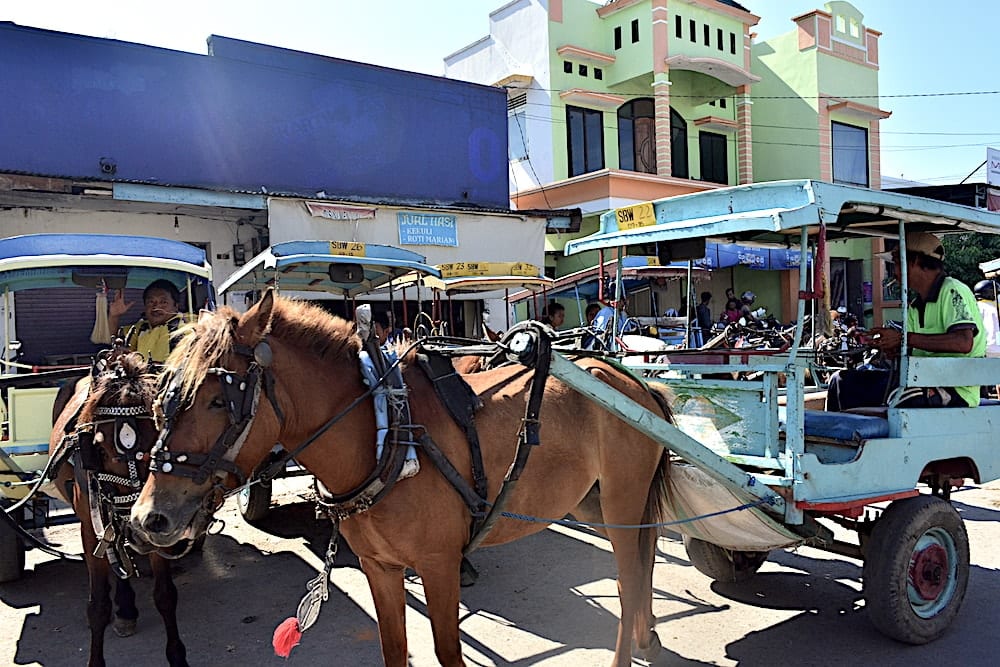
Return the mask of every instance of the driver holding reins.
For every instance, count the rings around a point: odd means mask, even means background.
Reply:
[[[911,232],[906,235],[908,286],[917,294],[907,309],[910,353],[914,356],[985,357],[986,351],[986,336],[982,318],[971,289],[963,283],[944,272],[944,250],[940,240],[932,234],[924,232]],[[884,404],[890,373],[875,371],[839,371],[831,378],[826,409],[835,410]],[[896,405],[908,407],[974,407],[979,405],[979,386],[956,387],[935,387],[911,391],[920,393],[906,397]],[[873,346],[890,359],[898,358],[901,350],[902,333],[895,329],[881,327],[872,329],[868,338]],[[895,279],[901,282],[900,250],[896,249],[883,258],[893,261]]]

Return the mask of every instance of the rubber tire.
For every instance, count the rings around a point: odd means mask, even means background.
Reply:
[[[5,521],[0,521],[0,583],[4,583],[19,580],[23,574],[25,566],[25,546],[23,540]]]
[[[874,525],[866,550],[866,557],[863,570],[863,591],[870,620],[880,632],[900,642],[917,645],[935,640],[945,632],[959,612],[967,587],[969,571],[969,541],[962,519],[950,503],[938,497],[925,494],[892,502]],[[926,602],[922,611],[915,610],[910,598],[909,570],[918,542],[924,545],[940,544],[948,555],[949,582],[934,600]]]
[[[751,579],[767,559],[769,551],[735,551],[695,538],[684,535],[683,540],[689,561],[701,573],[716,581],[723,583],[743,583]]]
[[[237,495],[237,503],[241,514],[245,520],[251,523],[263,519],[269,511],[272,493],[272,484],[268,483],[257,483],[241,489]]]

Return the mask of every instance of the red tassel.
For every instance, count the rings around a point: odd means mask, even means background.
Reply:
[[[299,627],[297,618],[293,616],[285,620],[275,629],[272,642],[275,653],[280,657],[288,658],[293,648],[299,644],[302,634]]]

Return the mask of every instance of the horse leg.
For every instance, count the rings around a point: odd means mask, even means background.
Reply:
[[[643,656],[654,656],[659,651],[660,643],[653,626],[655,622],[652,612],[652,575],[655,552],[655,528],[608,528],[607,533],[612,546],[619,575],[618,585],[621,608],[621,616],[615,652],[615,665],[621,667],[631,664],[632,641]],[[646,498],[633,491],[641,481],[630,477],[621,479],[622,486],[615,485],[612,480],[602,480],[601,497],[602,513],[607,523],[623,525],[643,523],[648,517],[644,509]],[[649,480],[640,480],[648,486]]]
[[[408,654],[405,621],[405,589],[403,583],[404,568],[387,565],[366,557],[359,557],[360,563],[369,584],[375,606],[383,658],[386,667],[405,667],[408,663]],[[454,571],[458,573],[457,563]]]
[[[138,611],[135,602],[135,593],[130,580],[115,577],[115,614],[112,629],[118,637],[127,637],[135,634]]]
[[[459,553],[459,559],[445,559],[417,568],[423,582],[429,617],[431,622],[436,656],[440,664],[445,667],[461,667],[465,665],[461,650],[458,619],[460,599],[460,564],[462,560]]]
[[[96,539],[86,539],[86,534],[83,541],[89,578],[89,595],[87,609],[88,624],[91,632],[91,641],[88,667],[104,667],[105,663],[103,651],[105,631],[111,620],[112,612],[112,603],[110,595],[110,570],[107,560],[91,556]]]
[[[165,653],[170,667],[187,667],[186,648],[180,637],[176,618],[177,600],[178,596],[176,587],[173,582],[170,561],[152,552],[149,557],[154,581],[154,602],[156,607],[163,619],[167,640]]]

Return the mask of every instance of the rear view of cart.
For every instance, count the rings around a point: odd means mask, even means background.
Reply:
[[[376,244],[314,240],[298,240],[274,244],[251,259],[219,286],[219,296],[227,303],[241,302],[247,304],[255,301],[266,288],[274,288],[286,295],[309,299],[341,299],[346,302],[344,312],[350,318],[353,314],[356,299],[376,294],[392,303],[402,276],[410,276],[440,278],[440,271],[426,264],[423,256],[405,249]],[[256,473],[238,496],[238,505],[243,517],[252,522],[263,518],[271,504],[271,480],[261,480]],[[302,470],[292,461],[280,476],[300,474]],[[261,462],[257,473],[267,469],[278,457]]]
[[[92,357],[109,342],[99,323],[98,311],[106,306],[107,295],[126,289],[127,301],[141,301],[141,291],[154,280],[167,279],[177,287],[190,313],[214,305],[210,266],[202,249],[182,242],[150,237],[96,234],[38,234],[0,239],[0,287],[4,317],[0,380],[0,412],[2,435],[0,442],[0,498],[4,511],[0,527],[0,582],[19,578],[23,569],[25,544],[17,528],[38,528],[57,519],[50,514],[50,498],[37,492],[49,462],[48,445],[53,422],[53,405],[60,390],[88,373]],[[60,315],[52,305],[59,302],[85,304],[93,315],[85,321]]]

